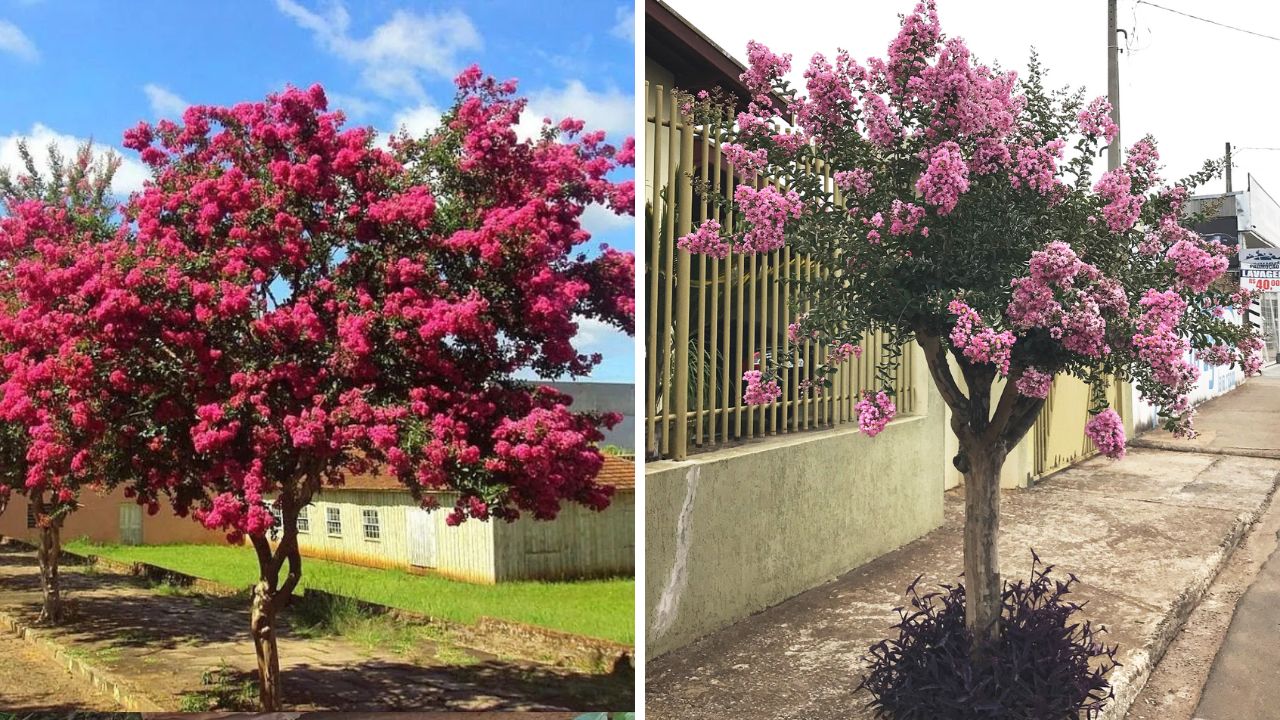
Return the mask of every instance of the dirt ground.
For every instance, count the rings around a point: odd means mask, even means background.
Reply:
[[[123,709],[107,696],[89,690],[84,683],[59,666],[41,650],[17,638],[0,634],[0,698],[0,711],[21,715],[30,712],[63,712],[74,710],[119,711]]]

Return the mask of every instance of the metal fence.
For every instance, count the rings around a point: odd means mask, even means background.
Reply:
[[[723,260],[689,253],[676,247],[675,241],[709,217],[733,233],[736,218],[723,206],[693,192],[695,184],[728,199],[742,180],[723,160],[718,132],[685,121],[670,87],[646,83],[646,338],[646,456],[681,459],[689,453],[762,437],[829,427],[856,420],[855,402],[864,389],[876,389],[875,368],[881,357],[883,336],[878,332],[863,339],[864,356],[847,361],[832,379],[834,384],[819,394],[799,390],[829,353],[826,344],[805,340],[792,367],[782,370],[783,396],[772,404],[749,407],[742,402],[744,371],[769,368],[787,351],[786,326],[809,308],[792,283],[823,272],[816,262],[785,247],[767,254],[731,254]],[[916,388],[911,385],[913,353],[904,352],[895,379],[899,412],[910,415],[916,407]],[[814,168],[834,192],[830,168]],[[769,180],[756,177],[752,186],[761,187]]]

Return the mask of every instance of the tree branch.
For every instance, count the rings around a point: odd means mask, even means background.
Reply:
[[[1007,378],[996,408],[995,413],[984,435],[985,439],[995,441],[1005,430],[1013,414],[1018,400],[1020,396],[1015,386],[1023,371],[1021,367],[1014,367]]]
[[[956,382],[951,372],[946,352],[938,336],[916,329],[915,334],[918,343],[923,350],[930,373],[941,395],[955,414],[967,414],[969,410],[969,400]]]
[[[1007,426],[1001,436],[1009,448],[1016,446],[1034,424],[1044,404],[1045,400],[1041,398],[1034,398],[1019,396],[1012,412]]]

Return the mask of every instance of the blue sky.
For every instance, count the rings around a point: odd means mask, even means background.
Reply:
[[[589,128],[605,129],[616,143],[634,131],[633,8],[632,2],[559,2],[552,13],[543,4],[513,1],[431,2],[420,0],[234,0],[226,2],[174,2],[170,0],[0,0],[0,165],[15,165],[17,137],[28,136],[33,147],[55,142],[68,149],[84,138],[119,149],[122,132],[140,120],[177,116],[188,103],[225,104],[259,98],[288,84],[305,87],[319,81],[351,121],[387,132],[403,126],[416,133],[434,124],[453,99],[453,75],[473,62],[500,78],[516,77],[531,104],[522,125],[530,133],[544,116],[584,118]],[[606,355],[592,379],[631,382],[634,376],[632,340],[610,329],[583,322],[581,349]],[[584,222],[594,235],[588,249],[603,243],[629,250],[634,248],[632,221],[592,209]],[[139,186],[147,174],[131,151],[118,151],[127,159],[115,187],[126,192]]]

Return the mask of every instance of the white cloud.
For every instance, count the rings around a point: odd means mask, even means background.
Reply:
[[[439,126],[443,112],[431,104],[423,104],[416,107],[404,109],[394,115],[393,120],[393,132],[398,132],[403,127],[413,137],[422,137],[428,130],[433,130]]]
[[[631,5],[617,7],[615,15],[617,21],[611,30],[611,34],[630,43],[634,43],[635,37],[635,20],[634,7]]]
[[[23,164],[18,149],[19,140],[26,138],[28,147],[37,163],[37,168],[43,171],[47,164],[49,145],[54,145],[64,157],[74,157],[84,139],[58,132],[40,123],[35,123],[27,134],[16,133],[0,136],[0,168],[7,168],[15,173],[23,172]],[[122,196],[141,189],[144,183],[150,176],[148,169],[140,162],[123,154],[119,149],[106,145],[94,143],[95,157],[100,158],[106,153],[113,152],[124,159],[113,179],[112,189],[115,194]]]
[[[580,80],[571,80],[561,89],[547,88],[530,93],[528,105],[516,130],[524,138],[534,137],[541,129],[543,117],[550,117],[554,124],[567,116],[584,120],[588,130],[604,130],[609,133],[612,139],[619,142],[623,136],[634,134],[635,114],[633,95],[613,88],[600,92],[589,90]]]
[[[350,16],[342,2],[333,0],[322,13],[312,11],[295,0],[276,0],[277,8],[301,27],[311,31],[322,45],[333,54],[362,66],[362,79],[373,92],[389,97],[408,95],[419,98],[426,97],[417,73],[424,72],[451,77],[459,68],[457,53],[479,49],[483,44],[480,34],[466,14],[458,10],[420,13],[399,10],[364,38],[352,37]]]
[[[600,204],[593,204],[586,207],[581,219],[583,228],[596,237],[612,232],[634,229],[635,225],[635,218],[630,215],[617,215],[610,209]]]
[[[190,105],[188,101],[169,90],[156,84],[148,83],[142,88],[147,96],[154,116],[178,120]]]
[[[359,97],[325,90],[330,110],[342,110],[348,119],[354,119],[364,117],[380,109],[378,103],[369,101]]]
[[[39,53],[33,42],[14,24],[4,20],[0,20],[0,52],[7,52],[27,62],[36,62],[39,58]]]

